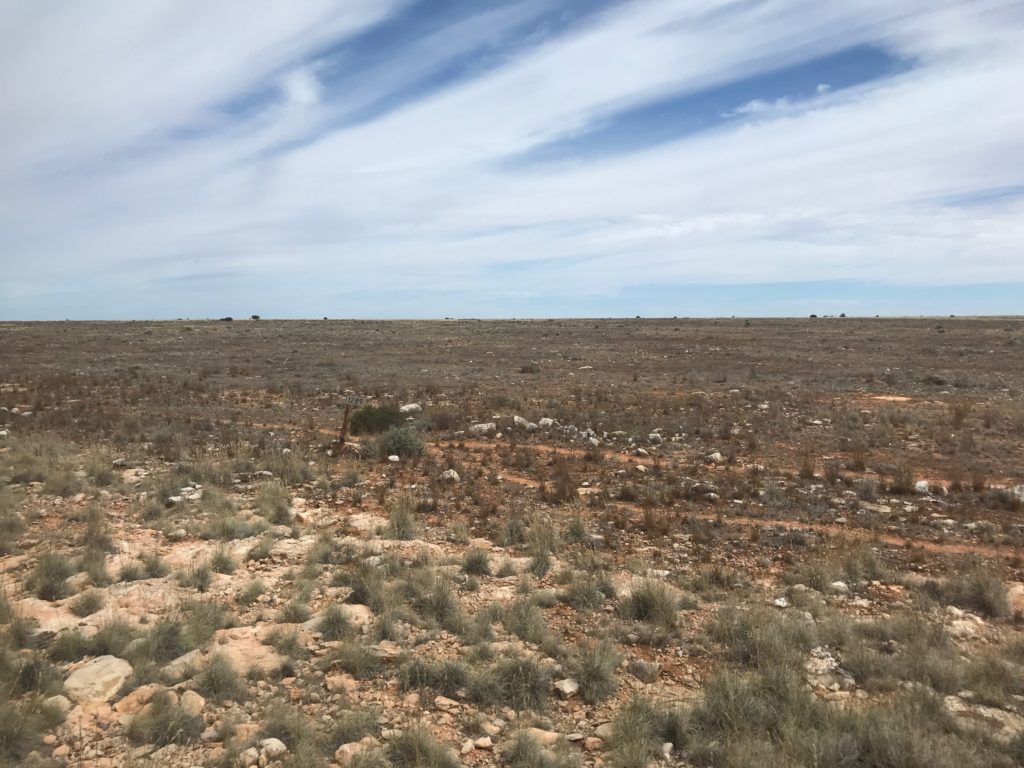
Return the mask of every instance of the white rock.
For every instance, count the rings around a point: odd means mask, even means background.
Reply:
[[[456,483],[460,482],[460,477],[455,469],[446,469],[440,476],[440,480],[447,482],[451,482]]]
[[[545,416],[538,421],[538,426],[541,428],[549,428],[553,426],[554,420]],[[1024,493],[1024,486],[1022,486],[1022,493]]]
[[[421,405],[417,403],[410,403],[408,404],[402,405],[399,409],[400,412],[404,414],[420,414],[423,410]]]
[[[286,745],[278,739],[274,738],[268,738],[260,741],[261,752],[269,758],[274,759],[286,753],[288,749]]]
[[[129,662],[111,655],[104,655],[91,660],[72,672],[64,683],[66,694],[74,701],[110,701],[132,674],[132,668]]]
[[[579,689],[579,683],[575,680],[571,678],[566,678],[556,682],[554,686],[561,696],[563,698],[568,698],[576,694]]]
[[[829,584],[828,591],[834,594],[844,595],[850,592],[849,586],[843,581],[835,581]]]
[[[239,755],[239,763],[245,768],[249,768],[258,764],[259,758],[259,751],[254,747],[249,747]]]
[[[475,424],[469,427],[469,433],[479,436],[485,436],[493,434],[497,428],[496,424],[492,422]]]
[[[400,457],[397,455],[388,455],[387,460],[392,463],[396,463],[400,462]]]
[[[515,426],[526,429],[529,423],[528,420],[521,416],[515,415],[513,419]]]
[[[928,494],[930,490],[928,480],[920,480],[915,483],[915,492],[919,494]]]
[[[660,445],[663,440],[662,436],[656,432],[651,432],[648,436],[648,441],[653,445]]]
[[[789,605],[789,600],[783,596],[774,599],[773,603],[775,607],[782,608],[787,608]]]

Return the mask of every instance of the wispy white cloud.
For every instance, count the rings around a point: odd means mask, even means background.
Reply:
[[[0,181],[18,192],[0,203],[0,266],[14,277],[0,292],[13,307],[45,305],[50,292],[101,285],[155,291],[153,303],[176,315],[174,297],[160,295],[153,281],[198,274],[244,274],[269,294],[287,282],[324,298],[337,286],[359,284],[367,290],[450,291],[474,301],[485,292],[548,296],[599,295],[646,284],[851,279],[930,284],[1024,281],[1024,197],[1002,197],[968,208],[949,204],[958,196],[1024,183],[1022,172],[1009,158],[1024,156],[1024,103],[1017,95],[1024,58],[1024,16],[1016,4],[997,0],[818,3],[796,0],[763,2],[631,2],[611,9],[562,34],[502,49],[484,66],[354,125],[345,119],[384,95],[415,86],[423,74],[494,39],[495,19],[518,24],[543,14],[546,3],[510,4],[454,23],[374,64],[339,92],[324,84],[325,49],[385,18],[402,18],[399,4],[309,2],[294,8],[223,4],[197,9],[166,0],[120,9],[99,28],[95,8],[80,4],[44,13],[31,3],[4,5],[0,17],[0,91],[12,93],[0,124]],[[752,118],[631,153],[514,168],[505,160],[544,143],[586,131],[624,109],[679,93],[698,92],[867,42],[914,61],[913,69],[842,91],[822,83],[810,99],[752,99],[727,114]],[[77,66],[57,67],[51,59],[56,50]],[[277,97],[245,103],[268,87]],[[380,314],[404,314],[398,305]]]

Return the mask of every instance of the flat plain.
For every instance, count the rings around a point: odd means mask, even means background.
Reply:
[[[514,768],[824,766],[1011,766],[1024,764],[1024,318],[857,318],[655,319],[487,321],[231,321],[0,323],[0,765],[510,766]],[[339,443],[346,394],[368,398]]]

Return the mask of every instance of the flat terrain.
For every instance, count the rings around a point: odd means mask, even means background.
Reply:
[[[1015,766],[1024,762],[1024,318],[814,318],[390,322],[249,320],[110,323],[0,323],[0,763],[99,766],[131,765],[578,766]],[[338,442],[346,394],[366,397],[344,445]]]

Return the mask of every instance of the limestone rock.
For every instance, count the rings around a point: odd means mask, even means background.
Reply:
[[[180,707],[188,716],[196,716],[200,714],[205,706],[206,702],[204,698],[196,692],[191,690],[187,690],[181,694],[180,703]]]
[[[565,678],[554,683],[555,688],[563,699],[569,698],[576,694],[579,690],[579,684],[576,680],[569,678]]]
[[[268,738],[260,741],[261,755],[265,755],[268,759],[273,760],[283,755],[289,751],[287,747],[281,740],[274,738]]]
[[[96,658],[75,669],[65,682],[65,690],[70,698],[75,701],[110,701],[132,674],[132,668],[129,662],[111,655],[105,655]]]

